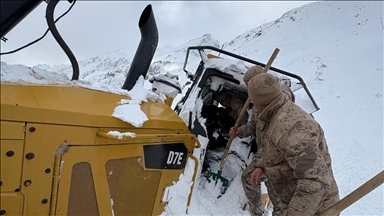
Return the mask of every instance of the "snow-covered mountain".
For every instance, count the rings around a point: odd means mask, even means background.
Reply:
[[[98,87],[104,87],[106,86],[114,88],[118,86],[121,87],[124,82],[126,76],[134,55],[134,51],[122,50],[116,50],[84,60],[78,62],[79,66],[80,73],[79,80],[86,81]],[[71,65],[59,65],[55,66],[43,65],[42,64],[34,66],[48,71],[60,72],[64,73],[70,78],[72,75],[72,69]]]
[[[205,34],[201,37],[200,37],[193,39],[174,48],[168,47],[166,49],[162,50],[158,50],[155,55],[154,58],[155,61],[158,60],[168,61],[175,62],[183,63],[185,59],[185,55],[188,47],[193,46],[212,46],[220,48],[219,47],[219,43],[217,40],[213,39],[211,35],[209,34]]]
[[[79,61],[80,76],[79,79],[88,82],[93,85],[99,87],[120,88],[123,84],[131,63],[135,54],[135,50],[120,50],[120,49],[100,55],[85,60]],[[211,34],[206,34],[201,37],[196,38],[175,47],[168,46],[161,49],[157,49],[147,75],[150,78],[154,76],[168,72],[172,74],[180,74],[179,79],[180,84],[184,85],[188,80],[184,73],[183,75],[182,68],[188,46],[208,46],[220,47],[218,41],[212,38]],[[39,64],[39,65],[34,66],[48,71],[65,73],[69,79],[72,75],[72,67],[69,65],[60,65],[52,66]],[[197,63],[200,59],[199,54],[192,52],[189,61]],[[150,86],[149,82],[145,82],[146,86]]]
[[[343,197],[384,169],[383,124],[384,119],[383,92],[383,39],[383,2],[366,1],[356,2],[339,2],[323,1],[309,4],[289,11],[276,20],[245,32],[224,45],[224,49],[265,63],[276,47],[281,50],[273,66],[300,75],[306,82],[309,89],[321,109],[313,115],[323,127],[333,161],[334,172],[340,191],[340,196]],[[120,89],[123,84],[135,51],[127,51],[117,50],[79,62],[80,70],[80,79],[96,87],[104,87]],[[184,86],[183,95],[189,86],[187,77],[182,69],[185,58],[187,47],[199,45],[221,46],[210,34],[206,34],[199,38],[193,39],[176,47],[167,47],[157,50],[147,76],[169,73],[179,76],[180,85]],[[241,186],[236,185],[228,190],[236,193],[217,199],[209,199],[202,191],[196,194],[189,210],[190,214],[216,214],[247,215],[239,206],[244,197]],[[344,211],[341,215],[384,215],[384,186],[377,189]],[[17,66],[2,64],[1,81],[18,81],[24,78],[11,76]],[[38,64],[35,68],[66,74],[69,78],[72,74],[70,65],[51,66]],[[191,64],[197,66],[199,59],[196,52],[190,58]],[[177,103],[182,94],[175,99]]]

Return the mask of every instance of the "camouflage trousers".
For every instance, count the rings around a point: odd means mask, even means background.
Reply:
[[[335,182],[326,188],[322,184],[318,183],[312,183],[312,187],[311,190],[297,190],[297,183],[295,180],[294,182],[286,181],[287,182],[276,183],[274,184],[270,183],[276,193],[281,198],[279,202],[279,208],[276,212],[274,207],[273,216],[316,216],[323,212],[338,201],[340,200],[337,186],[336,182]],[[288,193],[288,191],[294,191],[295,196],[293,198],[293,193]],[[294,204],[292,204],[292,199],[296,199],[294,200]],[[314,187],[315,184],[319,187]]]
[[[260,186],[256,188],[252,186],[251,181],[251,173],[254,171],[255,167],[256,160],[253,159],[251,163],[247,166],[245,170],[243,171],[241,181],[242,179],[242,183],[246,197],[248,198],[248,202],[250,207],[250,211],[255,215],[263,216],[264,212],[264,207],[262,201],[261,193],[261,189]]]
[[[261,190],[260,186],[256,188],[252,186],[251,181],[251,173],[254,171],[256,162],[257,162],[257,158],[254,157],[250,164],[247,167],[243,172],[242,174],[242,178],[241,178],[244,191],[249,203],[251,212],[255,215],[263,215],[264,211],[264,206],[262,202]],[[269,181],[264,182],[267,188],[269,198],[273,206],[273,216],[278,216],[282,215],[283,210],[281,209],[280,204],[280,200],[274,191],[272,185]]]
[[[281,201],[280,197],[276,195],[276,193],[273,188],[272,183],[269,181],[267,180],[264,182],[267,188],[269,198],[273,206],[273,211],[272,216],[280,216],[284,214],[281,205]]]
[[[290,209],[288,204],[282,201],[282,214],[278,214],[284,216],[304,216],[311,215],[316,216],[323,212],[328,208],[340,200],[338,192],[337,193],[329,194],[325,195],[325,189],[323,188],[313,194],[313,199],[309,200],[303,198],[301,202],[299,202],[303,204],[299,206],[290,206]],[[315,212],[314,214],[308,212]]]

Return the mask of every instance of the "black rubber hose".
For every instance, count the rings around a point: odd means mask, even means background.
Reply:
[[[72,79],[70,80],[78,80],[79,76],[79,66],[77,61],[74,55],[65,42],[60,35],[55,25],[54,20],[54,12],[55,8],[59,1],[60,0],[50,0],[47,7],[46,12],[46,18],[48,26],[53,36],[70,60],[72,66],[73,72]]]

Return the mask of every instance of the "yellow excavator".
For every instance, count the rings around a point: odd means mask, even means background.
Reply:
[[[213,47],[212,46],[188,47],[184,68],[187,75],[194,82],[173,111],[171,107],[175,95],[168,93],[165,103],[153,102],[144,102],[139,106],[148,119],[140,128],[111,116],[117,104],[122,99],[130,99],[125,96],[86,88],[76,85],[42,85],[19,83],[1,83],[1,112],[0,157],[1,161],[0,186],[0,215],[160,215],[168,203],[164,197],[167,190],[180,176],[190,161],[195,164],[192,183],[202,176],[200,165],[211,166],[214,160],[205,160],[205,154],[218,143],[208,143],[207,149],[203,148],[196,136],[221,138],[221,143],[225,144],[225,136],[209,126],[219,123],[215,116],[205,112],[206,120],[213,124],[209,125],[200,120],[205,111],[219,109],[217,96],[224,91],[247,99],[246,87],[241,83],[241,72],[235,74],[222,68],[209,67],[209,61],[222,58],[204,52],[207,50],[255,65],[265,66],[265,64]],[[142,37],[122,89],[131,90],[140,76],[146,76],[158,43],[158,33],[152,6],[148,5],[143,11],[138,23]],[[6,42],[5,35],[39,5],[44,1],[38,0],[20,0],[16,1],[1,1],[0,38]],[[70,60],[73,71],[72,80],[79,80],[79,68],[77,60],[58,32],[55,24],[62,16],[55,20],[53,15],[59,0],[47,0],[46,19],[49,30]],[[319,109],[300,76],[272,67],[270,71],[281,77],[292,90],[302,98],[306,98],[305,106],[310,114]],[[194,73],[186,70],[189,54],[195,50],[202,59]],[[180,87],[165,79],[154,79],[154,84],[165,85],[181,93]],[[135,133],[135,136],[114,136],[111,131]],[[235,151],[229,153],[243,161],[251,155],[241,155]],[[68,0],[72,5],[64,15],[72,8],[77,0]],[[200,106],[200,110],[192,109],[188,104]],[[196,149],[200,149],[198,157],[194,154]],[[251,148],[251,141],[244,143]],[[192,193],[187,197],[190,203]]]
[[[122,99],[130,99],[125,96],[69,85],[42,85],[1,83],[1,173],[0,177],[1,203],[0,215],[160,215],[167,203],[162,201],[164,190],[176,180],[183,171],[188,159],[197,160],[192,154],[194,149],[200,146],[195,135],[191,134],[185,123],[171,108],[172,98],[167,98],[166,103],[144,102],[140,107],[149,119],[139,128],[111,116],[117,103]],[[151,5],[147,5],[138,21],[142,37],[123,88],[129,91],[135,85],[137,78],[147,72],[158,42],[158,33]],[[1,38],[43,1],[30,0],[28,1],[1,1]],[[46,17],[49,29],[71,61],[73,69],[72,81],[79,78],[79,69],[76,59],[57,31],[52,14],[59,0],[52,0],[47,3]],[[110,135],[109,131],[127,132],[136,133],[135,137],[126,136],[121,139],[115,136]]]

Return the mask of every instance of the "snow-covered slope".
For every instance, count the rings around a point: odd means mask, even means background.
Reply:
[[[205,34],[201,37],[199,37],[191,40],[185,43],[174,48],[168,47],[163,50],[158,50],[156,54],[155,53],[154,61],[159,60],[183,63],[185,59],[185,55],[188,47],[193,46],[210,46],[219,47],[219,43],[217,40],[213,39],[211,35],[209,34]]]
[[[265,63],[276,47],[281,50],[273,66],[295,73],[303,77],[320,108],[314,115],[323,127],[333,161],[334,172],[340,191],[340,196],[343,197],[372,177],[384,168],[383,129],[384,116],[383,95],[383,23],[383,2],[335,2],[325,1],[310,4],[291,10],[275,21],[268,23],[244,33],[224,45],[224,49]],[[118,50],[79,62],[81,79],[96,87],[121,88],[135,51],[124,51]],[[197,186],[188,213],[196,215],[220,214],[239,215],[247,215],[248,213],[240,209],[245,199],[239,178],[235,178],[226,195],[219,199],[214,198],[203,188]],[[176,47],[166,47],[157,51],[147,76],[169,73],[178,75],[184,94],[188,87],[188,80],[182,69],[186,50],[188,46],[202,45],[221,46],[207,33],[201,38],[194,39]],[[344,211],[341,215],[384,215],[384,187],[382,186]],[[22,67],[2,64],[1,73],[1,81],[18,81],[22,76],[21,71],[30,77],[30,70]],[[55,66],[40,65],[33,67],[65,74],[70,78],[71,68],[67,65]],[[187,190],[180,189],[173,200],[177,200],[177,196],[184,197]],[[197,64],[199,59],[195,52],[191,57],[191,64]],[[174,205],[167,208],[168,213],[181,211]],[[20,71],[17,77],[12,75],[12,71]],[[181,95],[174,100],[177,102]],[[145,84],[149,88],[149,81]],[[181,176],[179,182],[184,180]]]

